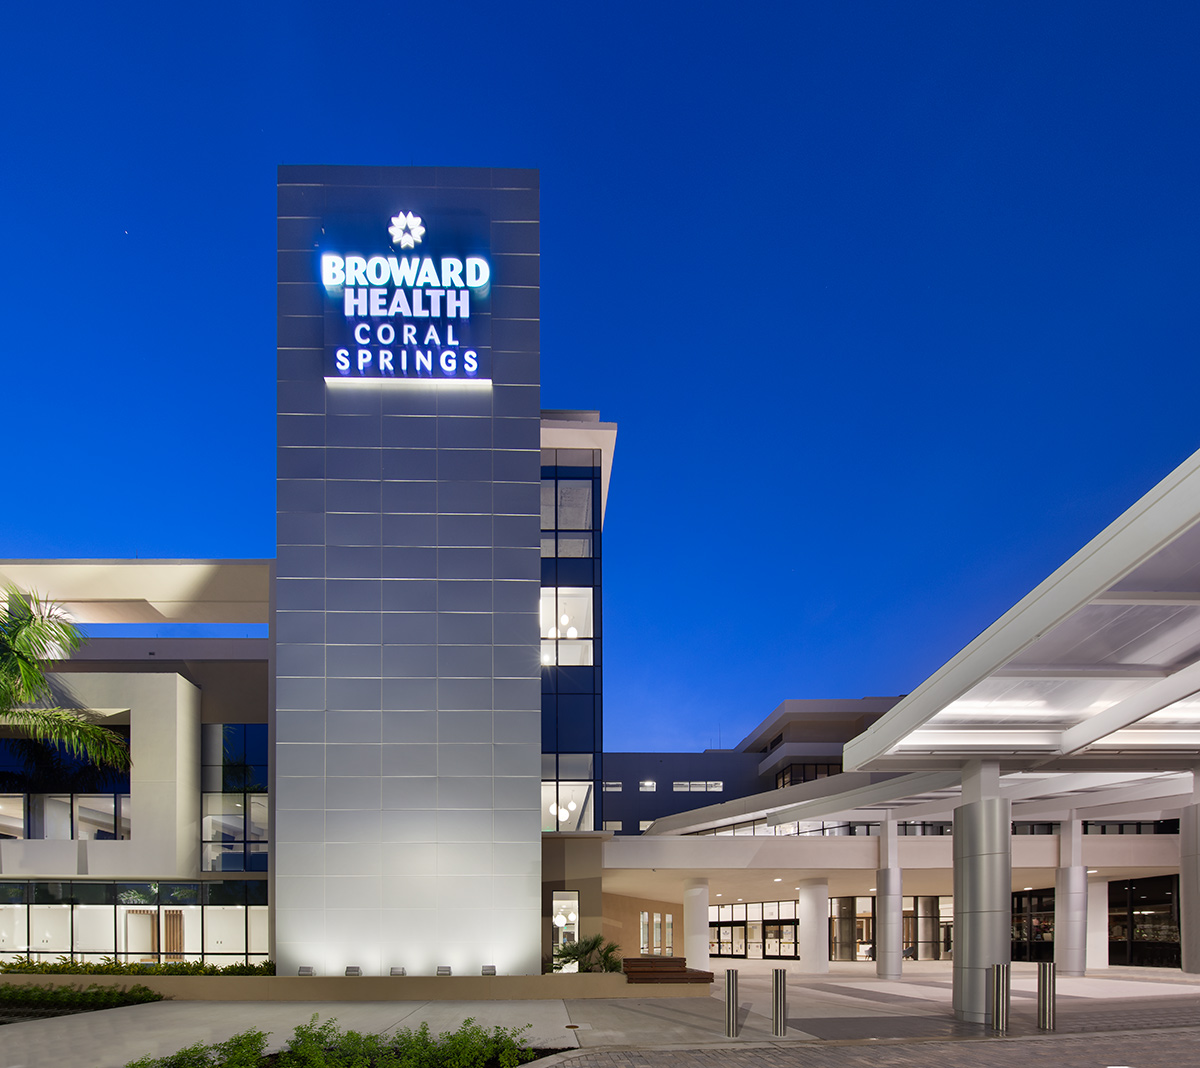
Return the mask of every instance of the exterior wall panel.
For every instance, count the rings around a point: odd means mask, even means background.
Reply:
[[[368,976],[403,965],[411,976],[448,964],[460,975],[494,963],[502,974],[540,971],[538,575],[539,418],[537,290],[537,174],[529,171],[284,167],[279,175],[279,435],[276,743],[275,947],[281,975],[307,964],[328,975],[358,964]],[[385,247],[388,219],[401,210],[441,217],[456,210],[489,217],[493,284],[489,303],[492,384],[323,381],[325,326],[315,244],[327,219],[346,214],[378,217]]]

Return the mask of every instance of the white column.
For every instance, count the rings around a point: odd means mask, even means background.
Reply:
[[[1088,899],[1086,969],[1091,970],[1109,967],[1109,933],[1108,880],[1102,878],[1088,879]]]
[[[963,769],[963,804],[954,810],[954,926],[953,1005],[956,1018],[968,1022],[985,1023],[990,1019],[989,976],[993,964],[1009,963],[1011,947],[1011,801],[998,797],[998,765],[978,763]]]
[[[902,874],[897,861],[897,825],[894,819],[886,819],[880,822],[879,851],[879,867],[876,873],[875,924],[874,938],[877,976],[886,979],[900,979],[902,970],[902,931],[903,923]]]
[[[709,948],[709,881],[705,878],[693,878],[686,881],[684,887],[683,917],[684,937],[684,954],[689,968],[705,971],[710,971]]]
[[[1086,870],[1082,863],[1082,821],[1075,818],[1072,811],[1071,817],[1060,824],[1059,847],[1059,867],[1056,873],[1054,945],[1054,959],[1059,976],[1081,976],[1085,973],[1086,961],[1088,910],[1088,894]]]
[[[803,881],[798,889],[797,906],[798,929],[797,934],[797,947],[799,959],[798,972],[802,974],[826,974],[829,970],[829,903],[828,884],[826,879]]]

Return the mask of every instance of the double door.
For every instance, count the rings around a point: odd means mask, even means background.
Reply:
[[[796,921],[770,921],[741,921],[714,923],[710,924],[710,955],[746,959],[796,959]]]

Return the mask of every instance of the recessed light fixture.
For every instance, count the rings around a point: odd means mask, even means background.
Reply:
[[[718,894],[714,895],[717,897],[722,897],[723,895],[718,893]]]
[[[869,892],[873,892],[877,890],[876,889],[875,887],[871,887],[870,889],[869,887]]]
[[[1098,873],[1098,869],[1088,869],[1086,874],[1093,874]]]
[[[777,883],[781,882],[783,880],[780,878],[775,878],[773,881]]]
[[[1031,886],[1023,887],[1024,892],[1025,891],[1029,891],[1033,889]]]

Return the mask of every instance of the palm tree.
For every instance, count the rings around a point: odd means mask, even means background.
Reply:
[[[47,673],[48,664],[68,657],[85,640],[63,607],[11,586],[4,589],[0,609],[0,723],[35,739],[62,745],[68,752],[98,764],[123,770],[131,766],[128,746],[120,735],[82,717],[78,712],[56,706]]]
[[[597,934],[575,941],[565,943],[553,952],[556,969],[561,969],[564,964],[577,963],[579,972],[618,972],[623,970],[618,945],[604,939],[602,935]]]

